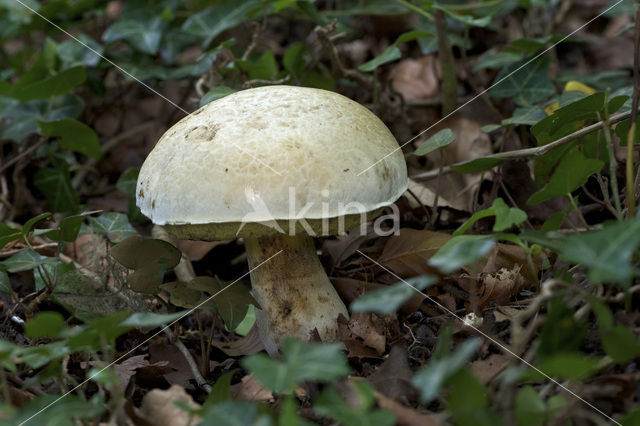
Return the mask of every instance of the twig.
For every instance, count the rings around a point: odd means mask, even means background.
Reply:
[[[524,158],[541,155],[545,154],[555,148],[566,144],[595,131],[602,129],[605,125],[604,121],[600,121],[561,138],[546,145],[518,150],[509,151],[501,153],[493,154],[482,157],[482,158],[503,159],[511,159]],[[429,180],[438,176],[438,173],[446,174],[455,171],[451,168],[459,166],[469,162],[466,161],[443,167],[442,171],[438,170],[433,170],[410,177],[417,181],[422,181]],[[609,125],[617,123],[631,117],[631,111],[628,111],[611,116],[609,120]]]
[[[640,6],[637,2],[635,5],[635,22],[634,45],[634,69],[633,76],[634,84],[631,113],[630,123],[627,140],[626,177],[626,186],[628,213],[628,217],[635,217],[636,202],[633,163],[633,152],[636,129],[636,123],[638,107],[638,100],[640,89],[640,79],[638,67],[640,66],[640,26],[638,22],[640,19]]]
[[[435,10],[435,22],[438,46],[438,58],[442,72],[442,83],[443,101],[442,112],[443,116],[448,115],[457,109],[457,80],[455,63],[451,47],[448,41],[446,19],[443,10]]]
[[[314,30],[318,35],[318,37],[324,47],[329,54],[332,65],[339,75],[352,79],[362,84],[366,87],[372,87],[372,79],[368,76],[355,69],[349,69],[345,67],[340,58],[337,49],[333,43],[331,37],[331,33],[335,30],[337,21],[334,20],[331,24],[324,26],[317,26]]]
[[[149,121],[136,126],[110,139],[101,146],[101,155],[103,156],[117,146],[123,141],[149,129],[158,124],[154,121]],[[93,168],[97,164],[98,160],[91,158],[83,165],[83,168],[79,169],[72,180],[72,186],[77,189],[84,179],[89,169]]]
[[[2,165],[0,167],[0,173],[2,173],[14,164],[21,160],[21,159],[25,157],[36,150],[42,145],[46,142],[47,138],[40,138],[36,143],[24,151]]]
[[[245,81],[242,86],[246,89],[247,88],[251,88],[254,84],[273,85],[277,85],[282,84],[290,80],[292,75],[288,75],[278,80],[272,80],[256,79]]]
[[[182,342],[179,338],[174,338],[173,334],[169,328],[166,328],[164,331],[167,336],[172,343],[176,346],[183,355],[188,363],[197,384],[208,393],[211,393],[212,388],[201,374],[196,363],[188,349]]]

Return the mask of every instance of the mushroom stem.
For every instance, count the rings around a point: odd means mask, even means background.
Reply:
[[[338,341],[338,329],[337,318],[341,314],[348,318],[347,309],[329,280],[316,253],[313,240],[309,235],[301,234],[296,236],[280,235],[256,238],[246,238],[245,243],[251,274],[253,294],[262,309],[256,309],[256,320],[265,349],[272,356],[277,354],[281,342],[285,336],[292,336],[304,340],[312,340],[316,329],[322,341]],[[279,252],[283,251],[258,268],[254,269],[257,265]]]

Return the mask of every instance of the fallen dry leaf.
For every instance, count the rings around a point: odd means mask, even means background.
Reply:
[[[198,424],[202,419],[198,416],[192,415],[174,403],[178,402],[195,409],[200,408],[199,404],[195,403],[191,396],[181,386],[173,385],[167,390],[154,389],[144,396],[138,415],[151,424],[155,426],[184,426],[194,424]]]
[[[388,287],[387,285],[363,281],[345,277],[332,277],[330,280],[340,295],[346,302],[351,303],[359,297],[368,292]],[[425,296],[419,293],[415,293],[411,298],[400,307],[400,311],[404,313],[411,313],[417,311],[425,298]]]
[[[242,378],[240,383],[231,385],[231,393],[233,398],[248,401],[258,401],[273,402],[274,398],[273,393],[260,384],[255,378],[253,374],[248,374]]]
[[[426,415],[421,413],[414,409],[407,407],[400,403],[388,397],[381,393],[376,391],[375,396],[377,402],[380,407],[390,410],[395,415],[396,425],[401,426],[442,426],[446,424],[433,415]]]
[[[258,333],[258,329],[255,323],[248,333],[243,337],[229,342],[225,342],[214,340],[211,341],[212,345],[223,351],[230,356],[240,356],[252,354],[264,350],[264,347]]]
[[[227,244],[230,241],[204,241],[182,240],[177,240],[177,247],[192,261],[198,261],[202,259],[210,250],[219,245]]]
[[[114,370],[119,379],[120,390],[124,393],[125,389],[126,389],[131,377],[133,377],[138,369],[149,365],[149,361],[146,360],[147,355],[139,355],[128,358],[122,362],[114,365]]]
[[[492,302],[498,305],[502,305],[508,303],[511,297],[517,294],[522,290],[530,286],[530,282],[526,281],[520,272],[523,265],[514,265],[513,269],[502,268],[498,271],[493,273],[482,274],[480,278],[480,296],[479,303],[482,308]]]
[[[437,95],[439,91],[439,67],[435,55],[427,55],[420,58],[414,59],[406,59],[399,62],[395,67],[393,73],[392,87],[404,97],[405,101],[414,101],[429,98]]]
[[[401,228],[399,235],[389,237],[381,255],[378,261],[396,274],[404,278],[427,274],[437,274],[437,270],[427,265],[427,260],[435,254],[447,241],[451,239],[451,235],[445,233],[441,233],[425,230],[417,230],[406,228]]]
[[[433,207],[435,200],[435,193],[429,188],[422,183],[417,182],[409,178],[409,185],[407,191],[403,194],[408,200],[410,207],[414,208],[424,206]],[[438,200],[438,207],[452,207],[450,203],[443,197],[439,195]]]
[[[507,357],[501,354],[491,354],[486,359],[480,360],[476,360],[470,363],[471,372],[484,384],[488,384],[505,366],[508,361]]]
[[[417,396],[417,391],[411,384],[413,373],[409,366],[406,348],[399,345],[394,345],[391,349],[390,353],[387,358],[378,369],[366,378],[374,387],[378,391],[390,398],[397,400],[414,401]]]

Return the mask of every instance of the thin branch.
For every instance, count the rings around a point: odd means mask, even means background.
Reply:
[[[208,384],[206,380],[201,374],[199,370],[198,366],[196,362],[189,351],[179,338],[174,338],[173,334],[169,328],[165,328],[164,332],[172,343],[176,346],[185,358],[191,370],[195,380],[198,385],[208,393],[211,393],[212,387]]]
[[[630,123],[627,140],[626,177],[626,185],[628,217],[635,217],[636,200],[635,193],[633,162],[633,153],[636,129],[636,123],[638,107],[638,98],[640,90],[640,79],[638,67],[640,66],[640,5],[635,3],[635,10],[634,57],[634,69],[633,76],[634,84]]]
[[[2,173],[14,164],[16,163],[36,150],[42,145],[46,142],[47,138],[41,138],[40,140],[30,147],[21,153],[17,155],[10,160],[0,166],[0,173]]]
[[[573,133],[543,146],[510,151],[488,155],[480,158],[505,159],[511,159],[526,158],[545,154],[553,149],[571,142],[595,131],[602,129],[605,125],[605,121],[600,121],[589,126],[583,128]],[[410,177],[417,181],[425,181],[437,177],[439,173],[446,174],[454,171],[451,167],[460,166],[469,162],[465,161],[444,167],[440,170],[433,170]],[[611,116],[609,119],[609,125],[617,123],[631,117],[631,110]]]

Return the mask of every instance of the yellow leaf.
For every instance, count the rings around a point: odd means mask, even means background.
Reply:
[[[598,91],[584,84],[577,81],[572,81],[567,82],[564,88],[564,91],[579,91],[588,95],[594,94]]]

